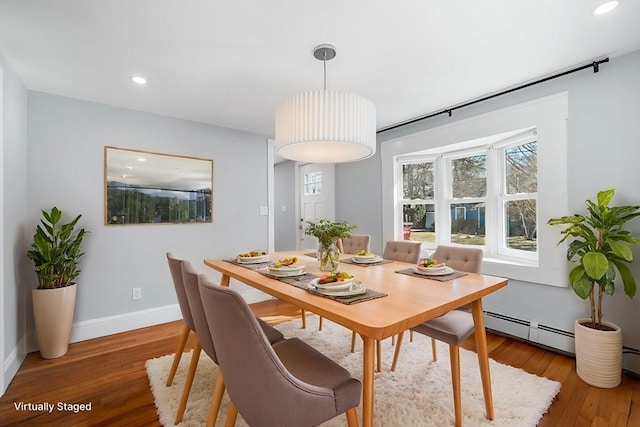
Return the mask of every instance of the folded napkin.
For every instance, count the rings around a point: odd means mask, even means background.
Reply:
[[[413,268],[407,268],[405,269],[397,270],[396,273],[403,274],[415,277],[432,280],[441,281],[447,281],[462,277],[469,273],[454,270],[452,273],[445,275],[425,275],[416,273]]]

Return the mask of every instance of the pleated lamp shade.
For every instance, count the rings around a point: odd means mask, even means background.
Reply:
[[[321,163],[341,163],[362,160],[372,156],[376,151],[376,116],[375,107],[372,102],[358,95],[338,91],[318,90],[292,95],[277,108],[275,128],[275,152],[284,158],[302,162]]]

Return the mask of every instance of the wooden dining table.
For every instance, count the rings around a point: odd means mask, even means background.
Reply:
[[[482,298],[507,285],[507,279],[474,273],[470,273],[455,279],[443,281],[397,273],[401,269],[412,268],[411,264],[394,261],[382,264],[364,266],[340,261],[339,270],[348,272],[369,289],[386,294],[385,296],[348,305],[267,276],[262,273],[224,259],[204,259],[205,265],[221,273],[220,285],[228,286],[232,278],[303,309],[314,313],[356,332],[363,339],[363,365],[362,424],[366,427],[373,426],[374,401],[375,342],[388,338],[459,307],[470,304],[475,326],[475,339],[482,382],[487,420],[494,419],[493,403],[487,344],[483,313]],[[297,263],[305,266],[305,272],[320,276],[323,272],[319,270],[318,260],[304,251],[270,253],[270,262],[293,257],[298,257]],[[340,259],[347,261],[353,255],[343,254]]]

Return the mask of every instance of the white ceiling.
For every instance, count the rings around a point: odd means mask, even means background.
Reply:
[[[566,0],[324,1],[54,0],[0,0],[0,50],[29,89],[274,136],[274,110],[289,94],[323,88],[323,64],[311,56],[314,46],[328,42],[337,48],[337,57],[327,64],[327,88],[353,92],[370,99],[377,107],[377,128],[381,128],[607,56],[614,57],[640,49],[640,0],[623,0],[620,6],[608,15],[594,16],[589,12],[603,0]],[[136,73],[149,79],[145,87],[136,86],[128,79]]]

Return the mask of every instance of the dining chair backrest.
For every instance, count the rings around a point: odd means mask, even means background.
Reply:
[[[480,273],[481,271],[483,258],[483,250],[479,248],[439,245],[431,257],[437,260],[444,263],[455,270],[471,273]]]
[[[235,290],[211,284],[204,276],[200,278],[200,290],[211,332],[218,352],[219,364],[224,376],[227,393],[248,425],[277,426],[304,426],[317,425],[327,419],[327,412],[333,417],[343,404],[335,397],[340,391],[307,383],[299,379],[288,370],[287,366],[297,367],[306,374],[316,366],[313,359],[319,357],[295,351],[286,353],[286,367],[276,349],[290,345],[302,349],[310,347],[296,338],[288,339],[271,346],[251,310],[243,298]],[[360,383],[354,379],[343,387],[352,388],[359,393],[351,393],[355,398],[347,406],[357,406],[360,399]],[[318,378],[331,375],[327,370],[312,373]],[[348,372],[338,366],[349,377]]]
[[[218,360],[205,313],[199,289],[199,280],[200,276],[205,276],[194,269],[190,262],[184,261],[182,265],[182,275],[185,288],[195,326],[195,331],[202,348],[213,361],[217,364]]]
[[[421,242],[401,240],[402,241],[388,241],[385,246],[383,257],[385,259],[410,263],[416,264],[420,258]]]
[[[351,238],[342,239],[342,252],[346,254],[354,254],[362,250],[370,251],[370,235],[358,234],[352,234]]]
[[[174,286],[178,301],[180,310],[185,323],[191,330],[195,331],[195,325],[193,320],[189,303],[184,286],[181,268],[182,264],[184,261],[175,257],[171,252],[167,252],[166,257],[167,257],[168,263]]]

